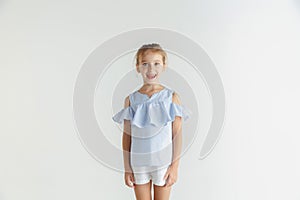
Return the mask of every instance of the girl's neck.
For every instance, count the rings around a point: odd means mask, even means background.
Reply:
[[[146,83],[142,86],[141,90],[146,90],[148,91],[161,90],[159,89],[164,88],[161,84],[157,83],[149,84],[151,83]]]

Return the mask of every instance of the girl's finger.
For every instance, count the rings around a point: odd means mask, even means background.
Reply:
[[[125,182],[125,183],[128,187],[129,185],[129,183],[127,179]]]
[[[135,181],[134,176],[129,177],[131,178],[131,182],[130,183],[131,187],[135,187],[134,186]]]
[[[174,183],[173,179],[169,176],[169,178],[167,180],[166,186],[168,187],[173,185]]]
[[[130,181],[128,185],[130,187],[134,187],[134,186],[133,182]]]
[[[134,182],[135,182],[135,180],[134,175],[131,175],[130,178],[131,181]]]
[[[167,179],[169,175],[169,171],[168,170],[164,176],[163,180],[166,180]]]
[[[126,181],[126,185],[129,187],[133,187],[132,186],[131,184],[132,184],[130,180],[130,177],[127,177]]]
[[[168,187],[170,186],[170,179],[167,179],[165,186]]]

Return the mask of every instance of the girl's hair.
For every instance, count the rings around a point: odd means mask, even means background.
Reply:
[[[136,56],[136,64],[139,64],[140,62],[140,58],[144,56],[148,51],[150,51],[154,53],[158,53],[162,56],[163,62],[163,64],[165,64],[167,59],[167,54],[162,48],[159,44],[155,43],[151,43],[153,44],[146,44],[139,48],[137,52],[135,58]]]

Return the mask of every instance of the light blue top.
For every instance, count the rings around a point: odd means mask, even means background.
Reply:
[[[147,94],[143,94],[137,91],[134,92],[129,95],[130,106],[122,109],[112,117],[114,121],[121,124],[126,119],[131,121],[131,153],[130,160],[131,166],[163,166],[171,164],[172,160],[172,123],[175,119],[175,116],[181,116],[185,122],[190,117],[191,111],[185,107],[172,102],[172,97],[174,90],[171,89],[164,86],[164,89],[155,93],[149,98]]]

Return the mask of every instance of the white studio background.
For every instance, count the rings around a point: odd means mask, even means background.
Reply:
[[[201,144],[197,140],[181,160],[178,182],[174,185],[171,199],[241,200],[279,200],[284,199],[299,200],[300,170],[299,120],[300,102],[299,86],[300,18],[300,2],[296,0],[255,0],[201,1],[197,0],[179,1],[73,1],[2,0],[0,4],[0,77],[1,96],[0,157],[0,200],[95,199],[134,199],[134,192],[123,184],[123,175],[105,167],[92,158],[80,143],[73,121],[72,100],[74,84],[81,65],[91,52],[103,42],[122,32],[145,27],[158,27],[177,31],[191,38],[204,48],[215,64],[221,76],[225,88],[227,109],[225,125],[222,136],[213,152],[205,160],[198,160]]]

